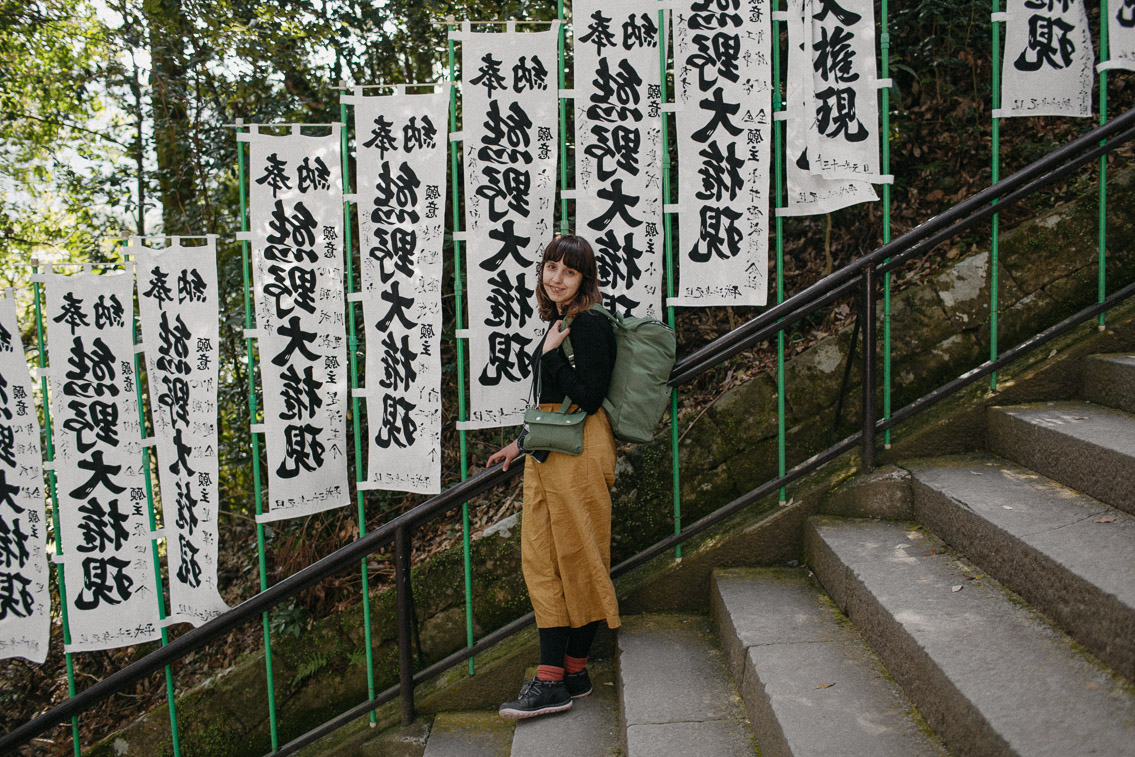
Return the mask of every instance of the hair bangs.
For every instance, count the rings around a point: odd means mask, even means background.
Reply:
[[[574,235],[568,234],[555,237],[546,247],[537,274],[537,283],[536,292],[541,320],[551,321],[563,316],[575,316],[586,310],[593,304],[602,302],[602,295],[599,289],[597,260],[591,246],[584,238]],[[548,296],[544,288],[542,278],[543,265],[548,262],[556,262],[580,272],[582,279],[580,289],[573,301],[569,303],[562,314]]]

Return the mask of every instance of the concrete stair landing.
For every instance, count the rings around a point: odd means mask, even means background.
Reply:
[[[615,757],[621,750],[621,735],[619,727],[619,705],[615,682],[613,661],[606,660],[589,665],[589,675],[592,679],[593,694],[574,700],[572,708],[565,713],[517,721],[511,747],[512,757],[579,757],[584,754],[599,757]]]
[[[620,700],[625,727],[626,757],[655,757],[659,755],[697,755],[707,757],[753,757],[756,747],[725,656],[715,643],[710,622],[704,617],[677,615],[645,615],[626,618],[618,636]]]

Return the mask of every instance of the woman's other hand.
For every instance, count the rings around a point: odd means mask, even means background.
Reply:
[[[498,451],[489,457],[487,463],[490,467],[498,462],[504,461],[503,470],[507,471],[511,462],[521,454],[517,443],[514,439],[512,443]]]
[[[561,330],[563,326],[563,320],[555,321],[554,326],[546,337],[542,351],[542,354],[546,354],[551,351],[560,347],[565,338],[570,334],[570,328]]]

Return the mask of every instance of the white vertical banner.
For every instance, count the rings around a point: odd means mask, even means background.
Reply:
[[[679,187],[679,292],[668,304],[686,306],[764,305],[767,299],[768,235],[772,109],[771,104],[770,22],[767,0],[693,0],[676,5],[674,21]]]
[[[10,295],[0,301],[0,659],[20,656],[36,664],[44,663],[48,650],[51,618],[41,449],[39,425],[28,368],[18,326],[15,299]]]
[[[807,129],[815,114],[809,112],[809,104],[813,102],[814,92],[811,59],[811,23],[805,23],[805,0],[789,0],[787,23],[789,43],[786,94],[786,167],[787,205],[779,211],[782,216],[801,216],[827,213],[859,203],[879,200],[874,188],[869,182],[843,179],[829,179],[820,174],[812,172],[809,159]]]
[[[1108,0],[1108,44],[1109,60],[1101,63],[1096,67],[1100,70],[1122,69],[1131,71],[1135,69],[1135,0]]]
[[[1091,116],[1094,55],[1086,10],[1081,0],[1008,0],[1006,4],[1006,24],[1005,47],[1002,64],[1002,107],[993,114],[998,117],[1029,116]]]
[[[660,317],[664,252],[662,190],[660,44],[665,44],[665,29],[658,30],[659,4],[648,0],[625,0],[616,4],[590,0],[580,0],[573,4],[574,34],[574,73],[576,233],[588,239],[596,252],[601,289],[608,309],[638,316]]]
[[[362,285],[366,351],[365,390],[368,424],[367,479],[358,486],[430,494],[441,492],[441,286],[449,112],[449,89],[431,94],[342,98],[354,106]]]
[[[160,623],[147,506],[134,366],[132,273],[119,273],[103,275],[83,274],[72,276],[46,273],[46,312],[50,367],[51,404],[55,431],[55,466],[63,560],[71,641],[67,652],[82,652],[127,646],[160,638]]]
[[[263,389],[268,472],[268,511],[259,517],[262,522],[311,514],[348,504],[346,421],[347,362],[343,288],[343,191],[339,124],[332,124],[330,136],[299,135],[297,127],[287,136],[263,135],[255,125],[239,139],[250,142],[250,240],[252,246],[256,323]]]
[[[521,422],[531,378],[530,355],[544,330],[535,308],[536,271],[545,245],[551,240],[558,146],[557,22],[550,31],[531,33],[473,33],[467,29],[450,37],[462,41],[462,90],[467,257],[466,261],[469,321],[470,417],[460,428],[471,429],[514,425]]]
[[[219,304],[215,238],[210,235],[204,245],[184,246],[179,238],[171,236],[165,249],[151,249],[133,239],[126,252],[135,258],[140,319],[147,370],[153,430],[157,451],[159,480],[169,574],[171,623],[184,622],[201,625],[229,608],[219,594],[217,579],[218,523],[218,358]]]
[[[806,0],[807,17],[811,19],[808,46],[812,71],[807,142],[809,170],[825,178],[880,181],[880,135],[874,11],[873,0]]]

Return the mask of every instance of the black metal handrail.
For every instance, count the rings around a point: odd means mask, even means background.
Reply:
[[[863,333],[862,380],[863,422],[860,430],[792,468],[783,476],[772,479],[612,568],[612,577],[623,575],[858,446],[865,470],[873,468],[876,433],[888,429],[1036,348],[1135,295],[1135,282],[1006,352],[879,421],[875,412],[875,307],[878,276],[1054,182],[1135,137],[1134,108],[832,274],[677,362],[669,384],[677,386],[695,378],[719,363],[789,327],[824,305],[859,290]],[[393,542],[400,656],[399,683],[287,743],[272,754],[289,754],[398,696],[404,722],[414,717],[414,688],[533,623],[531,612],[419,672],[413,674],[411,653],[410,534],[418,526],[519,475],[521,465],[505,471],[500,463],[454,486],[115,673],[0,738],[0,752],[8,752],[272,608],[337,571],[358,565],[359,560]]]
[[[1135,108],[1106,123],[901,235],[869,254],[854,261],[678,361],[669,384],[675,387],[687,382],[714,365],[772,336],[779,329],[778,322],[798,320],[831,301],[844,298],[856,288],[856,279],[867,267],[875,267],[880,274],[899,267],[911,259],[1055,182],[1135,137]]]

